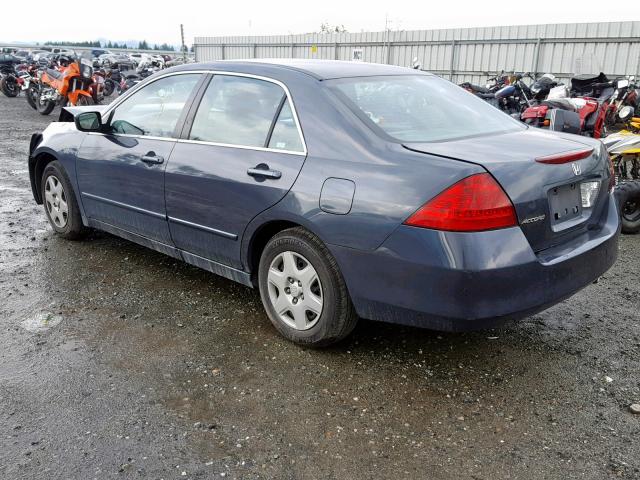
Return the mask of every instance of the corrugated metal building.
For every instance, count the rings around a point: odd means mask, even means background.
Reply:
[[[481,83],[502,70],[515,72],[551,73],[565,80],[575,73],[595,73],[588,71],[600,67],[610,77],[632,75],[640,76],[640,21],[625,22],[535,25],[432,30],[266,36],[198,37],[194,41],[196,60],[201,61],[223,59],[266,58],[308,58],[354,60],[410,66],[416,56],[423,69],[448,78],[457,83],[468,81]]]

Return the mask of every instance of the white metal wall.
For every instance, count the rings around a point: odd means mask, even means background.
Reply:
[[[457,83],[468,81],[481,83],[502,70],[516,72],[551,73],[565,80],[576,73],[576,61],[581,58],[596,58],[603,71],[609,76],[640,75],[640,21],[626,22],[534,25],[433,30],[266,36],[195,37],[195,58],[199,61],[254,58],[309,58],[351,60],[354,49],[362,49],[362,61],[410,66],[416,56],[424,69],[448,78]]]

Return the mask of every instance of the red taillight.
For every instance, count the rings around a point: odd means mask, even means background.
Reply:
[[[583,159],[589,157],[594,151],[593,147],[590,149],[579,150],[573,151],[560,153],[541,157],[537,157],[535,160],[540,163],[549,164],[562,164],[571,162]]]
[[[514,207],[507,195],[491,175],[487,173],[482,173],[467,177],[448,188],[429,201],[406,220],[405,224],[413,226],[440,230],[466,232],[489,230],[517,226],[517,219]]]

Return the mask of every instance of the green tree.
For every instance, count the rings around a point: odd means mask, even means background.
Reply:
[[[331,25],[327,22],[323,22],[320,27],[320,32],[318,32],[322,34],[341,33],[346,33],[347,31],[344,25],[337,25],[333,26]]]

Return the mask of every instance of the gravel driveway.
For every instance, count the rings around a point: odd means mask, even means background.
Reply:
[[[466,334],[446,334],[363,321],[346,343],[321,351],[302,349],[281,339],[266,319],[257,292],[107,234],[95,233],[87,241],[71,242],[56,238],[30,192],[26,158],[30,133],[43,129],[58,113],[44,118],[29,108],[24,98],[0,99],[0,479],[98,479],[121,478],[180,479],[236,478],[251,479],[571,479],[640,478],[640,415],[631,414],[629,405],[640,401],[640,236],[623,237],[618,263],[600,281],[548,311],[502,329]]]

